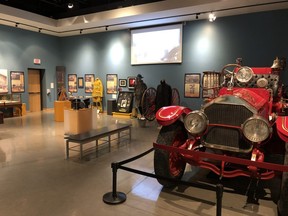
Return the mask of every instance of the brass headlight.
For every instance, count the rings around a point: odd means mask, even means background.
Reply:
[[[251,68],[244,66],[246,67],[242,67],[236,72],[235,76],[238,82],[239,81],[241,83],[248,83],[253,77],[253,70]]]
[[[205,132],[206,129],[208,124],[208,119],[205,113],[201,111],[193,111],[186,115],[184,119],[184,125],[187,131],[193,135],[199,135]]]
[[[261,142],[265,140],[269,137],[272,132],[272,129],[268,121],[265,119],[261,117],[257,116],[258,117],[252,117],[246,120],[242,126],[243,133],[246,138],[252,142],[256,142],[257,143]]]

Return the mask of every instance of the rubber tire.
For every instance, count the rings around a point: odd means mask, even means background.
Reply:
[[[288,216],[288,204],[287,206],[288,200],[288,174],[287,172],[283,172],[282,177],[281,191],[280,196],[277,207],[278,207],[278,215],[281,216]],[[284,165],[288,165],[288,143],[285,143],[286,147],[286,151],[284,161]]]
[[[184,173],[185,169],[186,163],[179,154],[159,149],[156,148],[154,152],[154,168],[155,174],[163,177],[175,179],[181,179]],[[165,145],[177,147],[185,142],[188,136],[183,124],[181,121],[177,121],[171,125],[167,126],[163,126],[160,131],[156,143]],[[172,187],[176,185],[174,182],[169,181],[157,178],[158,182],[165,187]],[[170,168],[169,159],[171,159],[170,155],[177,158],[176,163],[173,164],[177,167],[172,174]]]

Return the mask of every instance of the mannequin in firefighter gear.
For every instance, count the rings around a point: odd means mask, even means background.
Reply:
[[[161,108],[165,106],[170,106],[172,101],[172,89],[170,85],[166,83],[166,81],[165,80],[161,80],[159,85],[157,86],[156,99],[155,97],[156,112]]]
[[[143,94],[147,88],[147,85],[143,82],[142,78],[143,78],[141,74],[138,74],[136,78],[135,85],[135,104],[138,114],[142,115],[142,111],[141,102]]]
[[[96,78],[93,84],[92,99],[93,97],[93,106],[94,106],[100,111],[98,112],[103,112],[102,100],[103,98],[103,88],[102,81],[98,78]]]

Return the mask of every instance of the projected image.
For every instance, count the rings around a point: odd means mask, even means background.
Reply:
[[[173,25],[171,26],[163,26],[159,27],[134,30],[131,31],[131,65],[142,64],[150,64],[173,63],[182,63],[182,25]]]

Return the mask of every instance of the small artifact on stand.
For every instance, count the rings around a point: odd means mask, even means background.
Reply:
[[[84,103],[80,100],[82,99],[76,98],[72,98],[70,99],[71,103],[71,107],[73,110],[77,110],[82,109],[85,107]]]
[[[83,99],[83,102],[85,106],[85,108],[89,108],[90,104],[90,98],[85,98],[87,99]]]
[[[64,101],[68,99],[66,91],[66,89],[62,86],[61,90],[58,94],[58,101]]]
[[[142,109],[141,102],[143,94],[147,88],[147,86],[142,79],[143,78],[141,74],[138,74],[136,78],[135,85],[135,104],[138,114],[138,118],[141,118],[143,113],[142,114]]]
[[[93,84],[92,99],[93,97],[93,106],[96,107],[97,110],[99,110],[99,112],[103,112],[102,100],[103,98],[103,88],[102,81],[98,78],[96,78]]]

